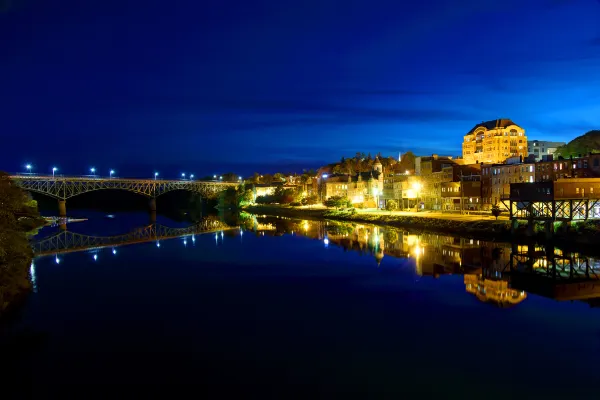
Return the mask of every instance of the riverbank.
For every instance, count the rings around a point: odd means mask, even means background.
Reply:
[[[572,245],[587,247],[597,245],[600,241],[600,222],[592,221],[574,223],[568,230],[558,222],[554,223],[554,236],[550,239],[546,238],[543,224],[536,224],[533,229],[533,234],[529,233],[525,222],[521,221],[515,232],[511,234],[511,222],[507,220],[486,219],[474,217],[470,219],[457,219],[454,215],[430,217],[425,217],[410,215],[389,214],[385,212],[371,213],[290,207],[274,205],[255,205],[244,208],[247,212],[258,215],[268,215],[302,219],[327,219],[357,223],[363,223],[407,229],[413,232],[424,231],[437,232],[478,239],[512,242],[516,241],[523,242],[531,241],[560,243],[564,247]]]
[[[39,228],[48,224],[46,218],[35,216],[24,216],[17,219],[15,229],[7,229],[2,231],[6,236],[2,242],[4,251],[2,259],[2,269],[0,276],[0,320],[5,320],[25,302],[32,288],[32,285],[29,274],[30,268],[33,258],[33,253],[28,238],[36,234]]]

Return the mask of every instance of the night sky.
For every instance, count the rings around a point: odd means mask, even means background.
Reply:
[[[63,173],[84,174],[92,164],[100,171],[115,168],[121,176],[151,176],[156,169],[163,176],[194,172],[197,176],[230,171],[243,174],[307,169],[360,151],[393,155],[409,150],[419,154],[460,154],[463,135],[482,119],[510,118],[523,127],[530,139],[567,141],[592,129],[600,128],[600,0],[431,0],[425,1],[331,0],[116,0],[13,0],[0,0],[0,86],[0,169],[15,171],[32,162],[38,172],[47,172],[55,164]]]

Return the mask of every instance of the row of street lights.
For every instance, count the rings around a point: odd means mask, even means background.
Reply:
[[[32,165],[30,164],[26,164],[25,168],[26,168],[27,172],[31,174],[32,172]],[[91,166],[90,171],[92,176],[96,176],[96,168]],[[53,167],[52,170],[52,176],[55,177],[55,173],[58,171],[58,167]],[[109,172],[109,177],[112,178],[112,177],[115,172],[112,168]],[[159,173],[155,171],[154,176],[154,180],[158,180]],[[181,176],[184,181],[186,178],[186,173],[181,173]],[[190,174],[189,176],[189,180],[193,180],[194,178],[194,174]],[[217,175],[213,175],[213,179],[217,180]],[[239,182],[243,179],[240,175],[238,178]],[[221,180],[224,178],[221,176],[219,176],[219,180]]]

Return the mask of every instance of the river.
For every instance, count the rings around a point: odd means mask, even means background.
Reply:
[[[148,231],[145,213],[121,213],[112,218],[91,211],[82,213],[90,220],[69,225],[67,234],[58,227],[44,228],[34,240],[38,256],[30,268],[35,290],[17,317],[1,330],[13,382],[21,381],[43,398],[59,384],[100,386],[115,384],[147,388],[154,384],[192,384],[275,397],[303,393],[308,397],[327,397],[334,393],[373,398],[434,395],[441,398],[553,398],[563,396],[587,398],[600,378],[594,367],[600,350],[600,290],[600,260],[554,249],[482,242],[435,234],[419,234],[365,225],[250,216],[233,230],[176,230],[188,226],[159,216],[158,227]]]

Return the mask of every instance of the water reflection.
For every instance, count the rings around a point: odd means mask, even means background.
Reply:
[[[309,237],[323,241],[325,246],[333,245],[372,256],[379,267],[385,256],[413,260],[416,275],[437,278],[443,275],[463,275],[466,292],[475,296],[478,300],[501,307],[514,306],[524,301],[529,293],[564,301],[585,301],[591,306],[600,305],[600,259],[575,252],[566,252],[561,249],[539,245],[521,245],[475,240],[433,233],[414,234],[404,230],[359,224],[351,224],[329,221],[294,220],[283,217],[252,216],[244,220],[244,229],[253,231],[257,236],[280,236],[286,234]]]
[[[434,279],[444,275],[463,275],[465,291],[479,300],[500,307],[514,306],[527,299],[527,293],[534,294],[562,301],[571,300],[583,301],[593,306],[600,305],[600,259],[541,245],[521,245],[482,241],[432,233],[415,234],[404,230],[361,224],[353,224],[330,221],[293,220],[289,218],[245,215],[241,219],[239,229],[230,230],[228,226],[215,218],[207,218],[199,224],[185,228],[170,228],[156,224],[143,227],[123,235],[102,237],[84,235],[68,231],[61,232],[33,243],[34,253],[39,257],[49,255],[54,256],[56,264],[62,264],[65,253],[91,250],[92,260],[100,262],[100,249],[109,248],[113,256],[117,256],[117,247],[134,243],[155,242],[158,249],[162,239],[181,238],[182,248],[194,248],[196,240],[195,234],[214,232],[215,246],[222,245],[226,236],[239,236],[241,241],[245,231],[258,237],[292,235],[321,240],[325,249],[333,246],[371,256],[376,266],[380,267],[384,258],[388,257],[390,261],[400,259],[408,260],[417,275]],[[32,262],[31,275],[35,286],[35,266]]]
[[[224,229],[235,229],[228,226],[217,219],[207,218],[198,223],[184,228],[172,228],[157,224],[153,224],[138,228],[128,233],[114,236],[92,236],[69,231],[62,231],[48,237],[43,238],[33,242],[32,247],[36,257],[54,255],[56,264],[60,264],[62,260],[59,255],[67,253],[93,250],[92,257],[95,261],[99,260],[98,250],[104,248],[111,248],[112,255],[117,255],[116,247],[133,244],[149,242],[156,242],[156,246],[160,248],[160,241],[175,238],[182,238],[183,245],[187,247],[188,238],[195,244],[195,234],[206,233],[216,231],[215,236],[220,232],[222,239]]]

